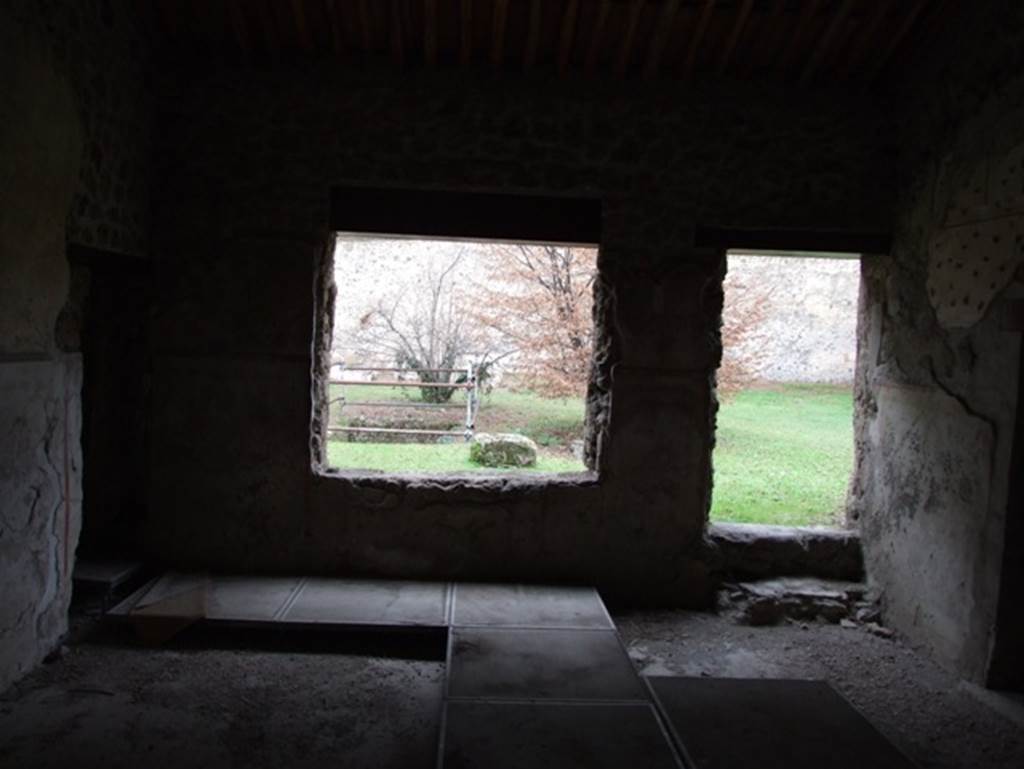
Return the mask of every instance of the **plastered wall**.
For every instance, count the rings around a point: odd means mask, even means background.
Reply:
[[[0,690],[34,665],[58,642],[66,627],[72,565],[81,512],[81,462],[79,445],[81,363],[78,356],[61,353],[56,347],[55,328],[70,282],[64,254],[64,222],[72,199],[82,139],[69,82],[58,73],[44,45],[0,10],[0,66],[5,86],[0,105],[0,331],[0,511],[0,576],[3,598],[0,602]]]
[[[148,208],[144,180],[148,179],[148,104],[143,94],[144,48],[134,20],[133,5],[125,0],[66,2],[59,0],[1,0],[0,11],[0,525],[0,691],[54,650],[66,632],[72,573],[82,521],[83,494],[81,308],[88,295],[88,272],[72,271],[66,254],[69,241],[137,255],[145,248]]]
[[[1010,310],[1024,293],[1021,281],[1021,139],[1024,135],[1024,91],[1019,80],[1020,41],[1024,38],[1024,14],[1018,4],[995,3],[965,11],[949,25],[949,39],[937,41],[936,56],[908,74],[908,90],[899,92],[897,109],[906,114],[902,195],[892,255],[865,258],[857,383],[857,471],[850,499],[850,516],[860,520],[868,575],[882,588],[887,621],[968,678],[987,681],[998,622],[1020,360],[1020,327],[1010,321]]]

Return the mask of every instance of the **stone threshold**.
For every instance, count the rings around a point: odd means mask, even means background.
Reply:
[[[864,578],[863,559],[859,532],[847,529],[819,527],[792,527],[754,524],[718,523],[707,526],[706,542],[713,570],[721,579],[746,580],[785,576],[810,576],[825,579],[858,582]]]

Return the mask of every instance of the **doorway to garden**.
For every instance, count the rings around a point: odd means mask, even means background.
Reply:
[[[846,498],[854,461],[853,419],[854,411],[853,384],[856,364],[860,260],[857,254],[749,250],[729,250],[724,291],[722,333],[723,355],[716,379],[718,408],[710,521],[798,526],[840,526],[846,524]]]

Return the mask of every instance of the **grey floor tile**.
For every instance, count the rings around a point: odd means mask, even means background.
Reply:
[[[446,583],[410,582],[369,580],[309,579],[283,617],[286,622],[375,625],[441,627],[446,624],[447,608],[447,587]]]
[[[443,769],[521,769],[526,766],[553,769],[586,767],[590,769],[680,769],[668,740],[658,723],[652,707],[646,704],[529,704],[463,701],[447,703],[442,762]]]
[[[535,699],[642,700],[648,698],[646,688],[638,677],[615,632],[602,630],[548,630],[452,628],[449,686],[448,696],[505,699]]]
[[[142,562],[118,560],[99,560],[77,559],[74,567],[73,576],[73,581],[90,584],[99,585],[110,588],[115,588],[140,573],[144,567]]]
[[[157,583],[159,579],[153,579],[138,588],[114,606],[107,611],[107,615],[112,617],[121,618],[129,616],[130,612],[139,602]]]
[[[854,708],[825,682],[797,680],[764,680],[652,677],[650,682],[659,706],[695,769],[715,769],[719,767],[734,769],[796,769],[828,767],[832,769],[910,769],[913,765]]]
[[[216,577],[211,580],[207,597],[207,619],[226,621],[272,621],[284,607],[286,603],[299,586],[302,580],[298,578],[222,577]]]
[[[459,626],[473,625],[501,627],[517,626],[522,627],[578,628],[614,628],[595,588],[488,584],[460,584],[455,587],[453,624]]]
[[[205,613],[206,602],[210,580],[206,574],[192,573],[168,572],[163,575],[147,589],[130,609],[131,615],[142,615],[152,617],[202,617]]]

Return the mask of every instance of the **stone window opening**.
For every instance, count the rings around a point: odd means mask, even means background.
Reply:
[[[337,233],[330,247],[332,268],[324,271],[334,303],[327,341],[325,466],[341,470],[423,474],[484,473],[570,474],[588,472],[584,450],[585,400],[593,346],[593,291],[597,270],[597,249],[573,244],[389,237],[356,233]]]
[[[733,249],[727,252],[722,329],[723,356],[715,378],[719,405],[713,461],[714,482],[710,515],[711,524],[763,524],[789,526],[844,527],[848,524],[847,498],[854,469],[854,385],[858,351],[860,275],[859,253]]]

